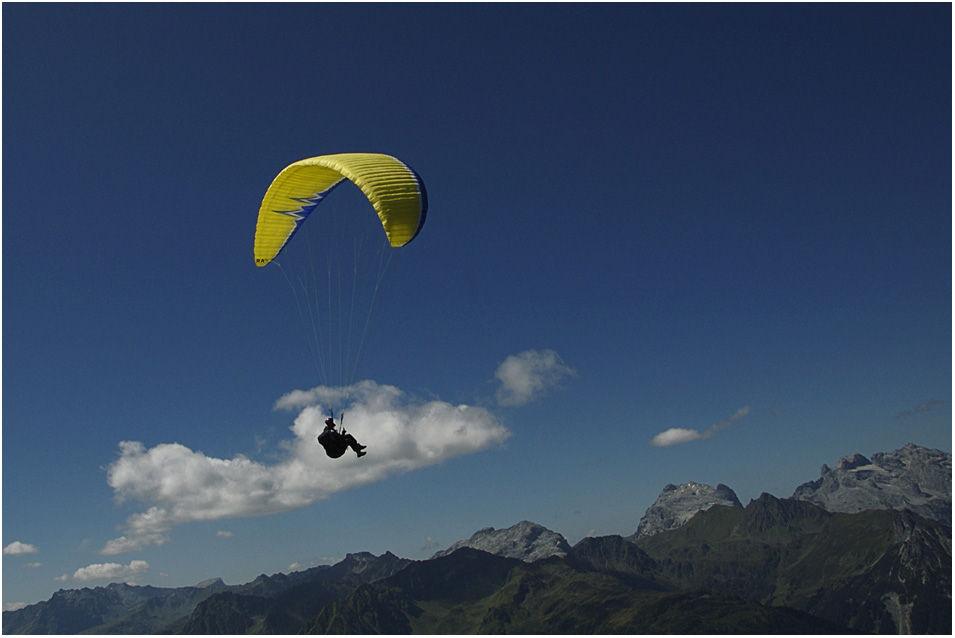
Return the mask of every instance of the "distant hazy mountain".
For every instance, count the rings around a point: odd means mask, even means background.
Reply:
[[[570,551],[571,547],[563,536],[537,524],[525,520],[507,529],[496,530],[492,527],[481,529],[468,539],[456,543],[446,550],[435,553],[432,558],[444,556],[466,547],[509,558],[513,558],[526,562],[531,562],[552,556],[564,556]]]
[[[148,586],[133,586],[122,583],[114,583],[104,587],[57,591],[49,600],[12,612],[3,612],[3,634],[75,634],[83,632],[125,634],[164,633],[188,616],[200,602],[225,588],[218,579],[210,584],[203,586],[172,588],[159,588]]]
[[[681,527],[697,513],[706,510],[715,505],[721,505],[733,507],[742,507],[735,492],[725,485],[719,483],[716,487],[690,482],[682,485],[666,485],[655,503],[645,513],[638,525],[634,538],[648,537],[660,532]]]
[[[908,445],[893,453],[845,457],[833,471],[824,467],[822,479],[799,487],[795,498],[779,499],[766,493],[743,508],[730,488],[699,485],[667,486],[633,535],[586,538],[571,548],[561,535],[526,520],[502,531],[486,528],[427,561],[411,561],[392,554],[351,553],[340,563],[288,574],[262,575],[245,585],[229,586],[215,578],[194,587],[160,588],[113,584],[103,587],[59,591],[48,601],[3,614],[3,633],[190,634],[403,633],[452,634],[487,633],[744,633],[759,634],[910,633],[951,634],[951,455]],[[825,510],[807,497],[830,503],[830,507],[863,510],[851,513]]]
[[[329,602],[346,597],[360,584],[392,575],[412,562],[399,558],[389,552],[379,557],[364,552],[350,555],[334,566],[322,566],[290,574],[262,575],[244,585],[228,586],[219,579],[210,579],[194,587],[160,588],[115,583],[105,587],[57,591],[51,599],[13,612],[3,612],[3,634],[157,634],[180,633],[219,634],[254,633],[296,633]]]
[[[871,460],[859,454],[843,457],[833,469],[823,464],[820,479],[798,486],[792,497],[814,503],[831,512],[854,513],[869,509],[907,509],[927,518],[937,520],[951,527],[952,521],[952,454],[910,444],[894,452],[873,454]]]

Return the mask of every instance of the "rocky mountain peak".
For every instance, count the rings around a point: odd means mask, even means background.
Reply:
[[[203,589],[208,588],[225,588],[226,586],[224,582],[221,578],[212,578],[203,581],[194,586],[197,588]]]
[[[952,522],[951,480],[952,466],[951,453],[910,444],[894,452],[873,454],[870,460],[859,453],[844,457],[833,468],[823,465],[820,478],[797,487],[792,498],[813,503],[831,512],[855,513],[868,509],[906,509],[927,518],[937,520],[949,526]]]
[[[817,527],[832,515],[828,512],[808,502],[791,499],[780,499],[764,491],[758,498],[750,501],[743,511],[736,529],[736,533],[755,533],[762,534],[773,528],[782,528],[792,531],[799,529],[804,530]]]
[[[721,505],[733,507],[743,507],[733,489],[723,484],[718,484],[715,488],[705,484],[690,482],[679,485],[668,484],[663,489],[655,503],[645,512],[638,525],[636,532],[631,538],[637,539],[680,527],[690,520],[697,512],[706,510],[715,505]]]
[[[342,563],[347,565],[354,570],[361,570],[366,567],[377,559],[375,555],[369,552],[357,552],[353,553],[347,553]]]
[[[523,521],[509,528],[500,530],[490,527],[484,528],[474,533],[469,539],[457,542],[446,550],[435,553],[432,558],[448,555],[461,548],[466,547],[509,558],[514,558],[527,562],[531,562],[552,556],[565,556],[572,549],[563,536],[539,525],[528,521]]]
[[[856,453],[849,456],[843,457],[839,462],[836,469],[846,471],[852,470],[866,465],[870,465],[871,461],[864,456],[858,453]]]

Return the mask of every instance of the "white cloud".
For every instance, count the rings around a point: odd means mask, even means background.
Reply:
[[[120,579],[128,581],[149,571],[149,563],[142,560],[133,560],[127,565],[116,563],[109,563],[93,564],[76,570],[72,576],[62,575],[54,580],[61,581],[72,580],[82,582],[98,580],[113,580]]]
[[[684,443],[698,439],[702,437],[701,433],[697,430],[681,428],[670,428],[658,434],[651,440],[650,444],[659,447],[664,447]]]
[[[341,406],[352,397],[357,386],[335,387],[320,386],[309,390],[296,390],[283,395],[275,404],[275,409],[292,410],[300,410],[306,407],[317,405],[331,406]]]
[[[502,383],[496,394],[498,402],[502,405],[520,406],[540,398],[551,388],[556,386],[565,376],[576,376],[576,372],[565,364],[554,350],[533,351],[529,350],[516,355],[509,356],[498,368],[494,377]]]
[[[14,541],[4,547],[2,551],[3,555],[22,555],[40,553],[37,547],[31,544]]]
[[[3,612],[11,611],[15,611],[26,607],[29,604],[22,602],[13,602],[11,603],[3,603],[2,610]]]
[[[30,568],[37,568],[42,567],[43,564],[40,562],[31,562],[25,564],[25,567]]]
[[[720,431],[728,427],[737,420],[746,416],[750,413],[751,407],[745,406],[732,415],[731,417],[715,424],[703,432],[694,429],[678,428],[670,428],[658,434],[651,440],[650,445],[658,447],[666,447],[689,442],[700,439],[706,439],[710,438]]]
[[[229,538],[233,536],[233,532],[221,530],[216,532],[216,536],[220,538]]]
[[[271,466],[237,454],[233,459],[213,458],[178,443],[160,444],[147,450],[140,442],[120,442],[120,457],[108,469],[108,481],[118,502],[138,501],[148,508],[127,518],[123,535],[107,542],[100,553],[108,556],[164,543],[173,528],[184,523],[272,514],[304,507],[325,499],[336,492],[380,481],[391,475],[438,464],[453,457],[473,453],[502,443],[510,434],[486,409],[463,405],[455,406],[441,401],[413,402],[396,387],[366,381],[347,388],[317,388],[288,394],[277,401],[279,407],[303,407],[291,428],[295,438],[282,442],[285,457]],[[352,402],[346,409],[344,426],[367,448],[367,455],[360,459],[350,452],[340,459],[329,459],[315,439],[322,429],[326,410],[313,402],[348,396]]]

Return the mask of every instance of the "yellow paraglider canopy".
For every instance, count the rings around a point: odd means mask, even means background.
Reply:
[[[427,196],[423,181],[412,169],[394,157],[375,153],[345,153],[312,157],[292,163],[278,174],[266,192],[260,208],[256,229],[254,247],[255,264],[263,267],[275,258],[309,215],[336,185],[347,179],[355,183],[369,200],[380,219],[390,245],[395,248],[405,245],[416,237],[424,223],[427,211]]]

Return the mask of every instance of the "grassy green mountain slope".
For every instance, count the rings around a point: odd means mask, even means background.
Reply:
[[[527,564],[464,548],[448,556],[410,566],[392,578],[360,588],[346,600],[328,606],[308,627],[308,633],[419,634],[490,634],[513,633],[574,634],[687,633],[831,633],[844,629],[793,609],[771,608],[730,596],[699,591],[667,592],[639,589],[614,576],[577,570],[562,559],[554,558]]]

